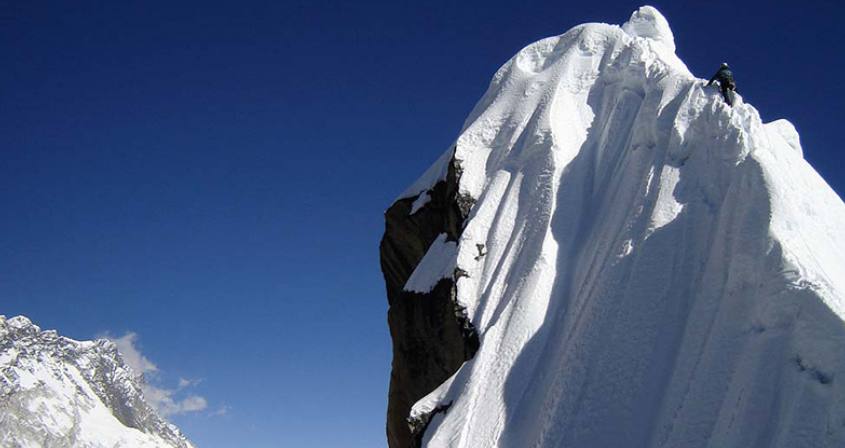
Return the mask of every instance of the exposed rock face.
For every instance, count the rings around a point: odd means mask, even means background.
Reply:
[[[0,447],[98,448],[102,447],[191,448],[191,444],[176,427],[158,416],[152,407],[145,402],[141,390],[142,377],[134,373],[123,361],[114,343],[106,340],[78,341],[59,336],[55,331],[43,331],[23,316],[7,319],[0,315]]]
[[[388,406],[387,425],[388,442],[391,448],[417,447],[424,426],[416,425],[413,435],[408,418],[411,406],[451,376],[463,362],[472,357],[478,347],[478,338],[464,311],[456,302],[455,279],[462,274],[457,268],[452,279],[441,279],[429,293],[405,292],[404,287],[412,273],[438,235],[445,233],[450,241],[458,240],[473,200],[458,194],[457,186],[461,171],[459,162],[453,157],[449,164],[446,179],[438,182],[431,189],[420,194],[429,196],[430,200],[412,213],[413,204],[420,196],[400,199],[386,211],[386,229],[380,246],[381,266],[386,283],[389,305],[388,318],[393,344],[393,358]]]

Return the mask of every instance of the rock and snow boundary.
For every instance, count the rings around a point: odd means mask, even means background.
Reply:
[[[193,448],[191,444],[175,426],[162,419],[144,400],[141,390],[142,378],[125,364],[114,343],[108,340],[78,341],[60,336],[53,330],[43,331],[22,315],[10,318],[0,315],[0,446],[20,448],[105,448],[122,447],[145,448]]]
[[[476,200],[454,247],[433,243],[405,288],[425,292],[456,268],[467,274],[455,279],[457,300],[478,332],[481,347],[454,375],[413,406],[409,419],[429,422],[421,443],[430,447],[726,447],[845,447],[845,236],[845,204],[803,158],[797,132],[785,119],[763,124],[756,110],[740,98],[731,109],[676,57],[674,39],[665,17],[648,5],[637,10],[625,25],[587,24],[527,46],[497,71],[487,92],[469,116],[455,145],[400,197],[424,201],[423,195],[445,178],[449,164],[459,160],[462,171],[458,184],[460,195]]]

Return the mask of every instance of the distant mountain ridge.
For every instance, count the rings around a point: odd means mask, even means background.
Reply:
[[[104,339],[93,341],[78,341],[60,336],[53,330],[43,331],[24,316],[9,318],[0,315],[0,446],[7,448],[49,447],[54,448],[194,448],[176,427],[157,415],[153,408],[145,402],[141,390],[142,377],[136,374],[125,364],[114,343]]]

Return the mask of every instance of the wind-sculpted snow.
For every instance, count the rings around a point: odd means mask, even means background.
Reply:
[[[733,109],[723,103],[716,89],[705,87],[674,54],[674,40],[665,19],[653,8],[643,7],[623,26],[590,23],[525,47],[496,73],[488,90],[466,122],[453,154],[464,169],[459,184],[460,194],[476,199],[459,239],[455,259],[442,261],[467,273],[456,279],[457,298],[480,336],[480,349],[448,380],[412,408],[410,419],[429,421],[422,443],[430,447],[845,447],[845,236],[845,204],[803,159],[798,134],[786,120],[763,124],[756,110],[739,98]],[[443,159],[405,194],[411,198],[435,182]]]
[[[77,341],[59,336],[55,331],[43,331],[23,316],[8,319],[0,315],[0,446],[20,448],[110,448],[117,447],[150,448],[192,448],[176,427],[159,418],[151,407],[144,402],[138,377],[125,365],[114,344],[108,340],[88,341]]]

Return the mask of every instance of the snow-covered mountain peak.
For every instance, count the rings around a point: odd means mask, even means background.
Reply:
[[[104,339],[93,341],[78,341],[60,336],[53,330],[43,331],[26,317],[20,316],[9,318],[0,315],[0,446],[19,447],[95,448],[108,447],[188,448],[192,446],[176,427],[162,419],[144,400],[141,388],[142,375],[134,372],[125,364],[114,343]]]
[[[674,37],[664,17],[652,7],[642,7],[622,26],[590,23],[526,46],[498,70],[452,146],[389,210],[381,260],[391,299],[390,319],[394,350],[389,429],[391,446],[494,447],[845,446],[845,235],[845,204],[803,158],[798,132],[786,119],[764,124],[757,110],[739,97],[731,108],[716,89],[692,74],[674,52]]]
[[[668,22],[665,18],[655,7],[645,5],[639,8],[632,14],[630,19],[622,26],[623,30],[632,36],[651,39],[664,45],[673,52],[676,50],[674,36]]]
[[[17,316],[7,319],[5,315],[0,315],[0,335],[5,336],[6,333],[11,332],[15,332],[21,334],[33,335],[40,332],[40,328],[32,323],[29,319],[24,316]]]

